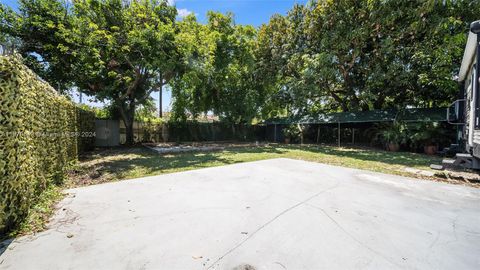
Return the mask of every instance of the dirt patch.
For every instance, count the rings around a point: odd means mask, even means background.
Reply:
[[[443,171],[437,172],[436,171],[435,176],[442,178],[449,182],[463,182],[471,186],[475,187],[480,188],[480,175],[478,172],[466,170],[445,170]]]
[[[173,154],[191,152],[203,152],[220,151],[225,149],[225,147],[219,146],[192,146],[188,145],[172,146],[147,146],[146,144],[146,147],[160,154]]]
[[[262,147],[269,146],[269,143],[251,142],[232,142],[225,141],[221,142],[196,142],[174,143],[147,143],[141,144],[151,150],[157,153],[162,154],[173,154],[195,152],[205,152],[220,151],[231,148],[254,147]]]
[[[67,188],[97,184],[114,181],[128,169],[128,161],[144,157],[149,153],[142,147],[134,147],[130,148],[122,147],[97,149],[79,157],[79,164],[74,166],[67,172],[68,180],[65,184]]]

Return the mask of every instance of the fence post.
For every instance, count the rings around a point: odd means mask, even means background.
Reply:
[[[304,132],[303,134],[304,130],[304,125],[300,125],[301,134],[300,132],[301,138],[301,144],[303,147],[304,141]]]
[[[340,128],[341,126],[339,121],[338,123],[338,147],[342,146],[341,145],[341,141],[340,137],[341,135]]]
[[[277,140],[277,126],[278,125],[274,124],[274,142],[278,141]]]
[[[216,127],[215,129],[215,124],[212,124],[212,133],[213,141],[216,141],[216,135],[215,137],[216,132],[215,134]]]
[[[355,130],[353,127],[352,129],[352,145],[353,145],[355,141],[354,142]]]
[[[316,143],[319,144],[319,139],[320,129],[320,125],[318,125],[317,130],[317,134]]]

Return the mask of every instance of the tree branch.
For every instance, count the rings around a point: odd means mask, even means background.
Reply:
[[[121,100],[125,99],[127,97],[132,95],[134,91],[137,87],[143,76],[139,68],[135,68],[129,60],[125,57],[126,60],[130,67],[134,69],[135,74],[135,78],[133,83],[128,87],[126,93],[119,98]]]

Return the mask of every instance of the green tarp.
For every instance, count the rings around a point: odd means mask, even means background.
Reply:
[[[312,116],[283,118],[271,119],[264,122],[267,124],[317,124],[340,123],[364,123],[393,121],[395,120],[409,122],[437,122],[446,121],[447,113],[447,108],[412,108],[399,111],[397,110],[378,110],[351,112],[325,113]]]

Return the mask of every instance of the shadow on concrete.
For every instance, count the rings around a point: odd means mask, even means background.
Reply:
[[[8,247],[14,240],[12,237],[11,239],[7,239],[2,241],[1,243],[0,241],[0,256],[5,252]],[[1,265],[1,261],[0,259],[0,263]]]

